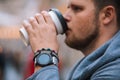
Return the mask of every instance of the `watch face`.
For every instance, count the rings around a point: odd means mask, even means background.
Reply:
[[[42,54],[40,55],[39,55],[37,59],[38,63],[38,64],[42,65],[46,65],[50,63],[51,61],[50,55],[48,54]]]

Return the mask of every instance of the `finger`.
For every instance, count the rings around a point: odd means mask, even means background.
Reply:
[[[38,24],[37,20],[33,17],[30,17],[29,20],[30,24],[31,24],[33,29],[34,29],[38,28]]]
[[[48,27],[54,32],[56,32],[56,29],[52,19],[50,15],[47,11],[43,11],[40,13],[42,13],[44,17],[46,22],[49,26]]]
[[[30,23],[26,20],[23,21],[23,26],[29,35],[30,35],[31,30],[32,32],[32,27]]]
[[[35,17],[39,24],[45,23],[45,21],[43,15],[39,13],[38,12],[35,16]]]
[[[50,15],[47,11],[43,11],[40,13],[42,13],[46,22],[46,23],[50,24],[54,24],[53,23],[52,19]]]

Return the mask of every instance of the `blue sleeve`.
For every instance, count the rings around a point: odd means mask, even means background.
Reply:
[[[92,76],[90,80],[120,80],[120,59],[118,59],[114,61],[106,64],[97,70]]]
[[[35,72],[32,76],[25,80],[59,80],[59,74],[58,67],[54,65],[52,65],[50,66],[44,67],[39,70],[40,71]]]

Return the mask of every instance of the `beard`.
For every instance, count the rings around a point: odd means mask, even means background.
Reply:
[[[79,50],[85,50],[83,49],[87,48],[88,44],[89,46],[91,42],[92,44],[92,40],[93,42],[96,38],[98,34],[98,30],[97,27],[91,35],[90,35],[85,39],[80,39],[82,40],[78,39],[74,39],[74,41],[69,41],[71,42],[66,41],[66,43],[69,47]]]
[[[97,37],[99,33],[99,26],[100,26],[98,22],[98,20],[95,19],[97,19],[99,18],[94,19],[93,21],[93,25],[94,23],[95,28],[90,35],[89,33],[88,36],[84,39],[80,39],[74,38],[74,40],[70,40],[68,42],[66,38],[65,42],[69,47],[79,50],[83,50],[87,48]],[[96,17],[98,17],[97,15]]]

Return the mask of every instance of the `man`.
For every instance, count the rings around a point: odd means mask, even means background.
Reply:
[[[65,17],[68,26],[68,30],[66,32],[66,37],[65,42],[68,46],[78,50],[80,50],[84,53],[85,57],[77,64],[71,72],[68,78],[68,80],[120,80],[120,74],[119,76],[120,70],[120,33],[119,29],[120,25],[120,9],[119,4],[120,6],[120,1],[118,0],[69,0],[68,7],[68,8],[65,14],[64,15],[64,19]],[[42,11],[40,14],[36,14],[35,17],[31,17],[29,20],[24,22],[23,24],[28,33],[32,49],[35,53],[36,56],[37,52],[34,51],[39,51],[38,57],[44,51],[50,51],[45,48],[49,48],[51,52],[58,53],[59,47],[56,36],[57,37],[55,28],[53,23],[49,15],[46,11]],[[42,67],[38,65],[35,66],[35,73],[27,80],[59,80],[59,75],[58,68],[53,62],[53,64]]]

